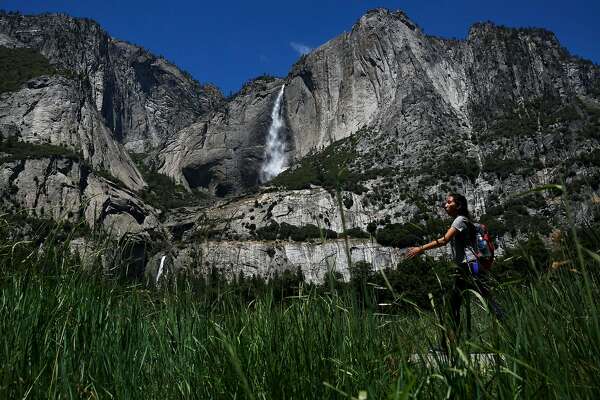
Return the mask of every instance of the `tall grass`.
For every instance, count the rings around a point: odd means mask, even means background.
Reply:
[[[600,332],[598,328],[598,258],[595,252],[575,251],[572,245],[564,246],[562,256],[573,261],[564,268],[546,273],[530,283],[503,287],[497,293],[508,314],[505,322],[496,321],[474,294],[474,333],[448,358],[427,350],[439,341],[440,330],[434,312],[416,309],[411,312],[385,313],[382,308],[357,306],[357,297],[350,291],[333,295],[315,289],[281,300],[269,292],[250,302],[243,301],[235,290],[224,287],[218,301],[196,293],[191,284],[164,290],[151,289],[80,268],[80,260],[68,252],[68,239],[58,245],[50,231],[41,247],[36,242],[5,241],[0,248],[0,398],[248,398],[252,399],[291,398],[373,398],[594,398],[600,393]],[[491,362],[468,356],[474,352],[492,353]]]

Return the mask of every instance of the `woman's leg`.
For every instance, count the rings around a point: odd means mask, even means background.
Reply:
[[[486,302],[488,307],[494,314],[497,319],[501,321],[505,318],[505,314],[500,305],[496,302],[493,294],[492,287],[491,277],[488,272],[484,271],[473,277],[473,282],[475,290],[480,294]]]
[[[453,273],[453,278],[454,278],[452,286],[444,298],[444,305],[445,311],[441,317],[443,318],[442,323],[444,330],[442,340],[442,346],[447,352],[449,347],[453,347],[457,345],[460,334],[461,316],[461,309],[463,298],[463,292],[465,288],[465,281],[463,275],[462,266],[457,266]]]
[[[452,338],[456,344],[460,338],[461,326],[461,308],[463,301],[464,292],[467,288],[467,283],[463,277],[459,270],[459,273],[455,279],[450,299],[450,326],[452,333]]]

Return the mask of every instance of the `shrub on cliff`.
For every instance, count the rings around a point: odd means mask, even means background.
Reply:
[[[287,240],[291,239],[300,242],[310,239],[318,239],[322,237],[328,239],[334,239],[338,237],[337,232],[324,228],[320,228],[312,224],[297,226],[283,222],[280,224],[272,220],[266,225],[257,229],[256,230],[256,235],[259,240]]]
[[[493,271],[497,278],[502,281],[521,280],[532,280],[548,269],[550,262],[550,252],[546,247],[544,243],[538,235],[533,235],[526,241],[520,243],[517,247],[508,249],[503,257],[497,260]]]
[[[147,166],[143,161],[143,156],[132,154],[129,154],[148,185],[147,187],[140,191],[140,195],[145,202],[155,207],[163,210],[167,210],[180,207],[191,206],[201,204],[209,198],[209,195],[199,190],[188,191],[182,185],[178,184],[169,176],[159,173],[154,169]]]
[[[16,137],[12,136],[5,139],[0,136],[0,151],[9,154],[0,158],[0,162],[7,162],[17,160],[59,157],[67,158],[73,160],[80,160],[81,158],[79,154],[65,147],[44,143],[31,143],[18,141]]]
[[[34,49],[26,48],[17,48],[13,49],[0,46],[0,78],[0,93],[15,91],[19,89],[21,85],[29,80],[40,76],[47,75],[66,74],[52,66],[46,58]]]
[[[384,246],[403,248],[417,245],[423,243],[423,230],[414,224],[401,224],[396,223],[385,225],[383,229],[378,229],[375,236],[378,243]]]
[[[306,156],[294,167],[283,172],[272,180],[271,184],[291,190],[308,189],[311,185],[320,186],[327,189],[339,189],[351,191],[360,194],[367,190],[360,182],[378,175],[384,170],[372,170],[368,177],[351,170],[351,164],[357,158],[356,147],[359,136],[368,132],[364,130],[358,132],[354,135],[335,142],[321,151],[314,152]],[[385,173],[389,173],[386,169]]]
[[[342,237],[347,236],[352,238],[361,239],[366,239],[370,238],[370,234],[361,229],[357,227],[353,227],[346,230],[345,233],[340,234],[339,237]]]

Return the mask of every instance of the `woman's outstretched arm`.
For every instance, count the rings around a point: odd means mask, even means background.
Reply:
[[[409,259],[421,254],[425,252],[424,251],[439,247],[445,246],[459,231],[455,227],[450,227],[446,233],[440,238],[432,241],[422,246],[416,247],[409,247],[405,254],[406,258]]]

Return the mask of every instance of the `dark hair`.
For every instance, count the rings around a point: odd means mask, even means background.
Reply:
[[[455,193],[451,193],[447,196],[453,198],[457,206],[457,211],[458,215],[466,217],[470,221],[467,221],[467,230],[468,228],[467,234],[468,240],[470,240],[472,244],[470,245],[475,246],[475,235],[476,237],[475,227],[471,220],[471,216],[468,209],[468,204],[466,198],[461,194]]]
[[[468,218],[468,219],[472,219],[468,209],[468,204],[466,198],[461,194],[455,193],[451,193],[447,196],[453,198],[457,206],[457,211],[458,215],[464,216]]]

